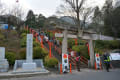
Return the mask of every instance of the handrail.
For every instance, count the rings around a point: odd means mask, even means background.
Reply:
[[[82,55],[80,60],[86,64],[88,65],[88,60],[84,57]]]
[[[70,56],[69,58],[69,62],[73,65],[74,65],[74,69],[76,69],[76,61],[74,60],[75,59]]]

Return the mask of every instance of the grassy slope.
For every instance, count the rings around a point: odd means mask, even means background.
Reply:
[[[20,46],[20,39],[16,31],[14,30],[9,31],[9,32],[5,30],[0,30],[0,36],[3,36],[1,37],[0,38],[0,47],[5,47],[6,51],[10,51],[11,53],[11,51],[17,53],[19,52]]]

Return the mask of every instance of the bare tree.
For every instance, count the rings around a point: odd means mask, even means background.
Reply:
[[[10,14],[15,16],[19,18],[20,19],[22,19],[23,15],[24,17],[24,12],[21,6],[20,5],[17,5],[13,6],[14,7],[10,10]]]
[[[67,16],[76,17],[75,14],[75,13],[69,6],[65,5],[61,5],[56,9],[58,9],[56,13],[60,16]]]
[[[76,25],[78,29],[78,31],[79,33],[77,34],[81,33],[83,30],[85,26],[86,21],[90,18],[90,14],[91,16],[94,11],[94,8],[90,7],[87,6],[86,8],[85,3],[88,1],[86,0],[62,0],[65,1],[66,4],[61,5],[58,9],[57,13],[60,14],[65,14],[62,16],[72,16]]]
[[[82,8],[84,3],[85,3],[86,0],[64,0],[71,8],[76,14],[77,23],[78,29],[79,31],[81,29],[80,22],[80,12]]]
[[[0,15],[3,15],[5,12],[6,10],[4,5],[3,7],[3,4],[0,0]]]
[[[82,23],[81,23],[81,26],[83,31],[86,26],[85,26],[86,22],[87,22],[93,18],[91,16],[92,16],[92,14],[94,12],[95,8],[89,7],[89,8],[84,8],[83,11],[81,11]],[[88,21],[87,20],[88,20]]]
[[[22,24],[23,24],[22,19],[24,16],[24,12],[21,6],[19,5],[15,5],[15,7],[14,5],[12,9],[10,9],[9,14],[12,15],[16,17],[16,19],[15,23],[17,27],[18,32],[19,31]],[[15,21],[13,19],[10,20]]]

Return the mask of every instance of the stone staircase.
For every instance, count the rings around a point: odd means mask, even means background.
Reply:
[[[57,58],[59,62],[62,62],[62,56],[59,55],[58,52],[56,52],[54,48],[53,46],[51,51],[53,56]],[[44,45],[49,51],[49,47],[48,43],[44,43]]]
[[[61,46],[57,47],[57,50],[55,50],[55,46],[54,43],[51,49],[52,55],[52,56],[56,57],[60,63],[62,62],[62,58],[61,54],[62,54],[61,50]],[[88,68],[87,60],[83,57],[82,56],[80,64],[80,68]],[[75,67],[71,69],[76,69],[76,63],[75,59],[72,59],[71,63],[72,61],[72,67]],[[49,46],[48,42],[44,42],[44,46],[48,49],[46,50],[49,50]],[[36,31],[36,33],[37,33],[37,32]]]

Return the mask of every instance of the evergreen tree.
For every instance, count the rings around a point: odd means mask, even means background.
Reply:
[[[32,10],[29,10],[28,14],[27,15],[25,24],[32,28],[36,28],[36,21],[34,20],[36,20],[35,17],[35,16]]]
[[[103,8],[104,14],[104,28],[103,28],[105,36],[106,35],[116,37],[114,25],[113,27],[113,24],[112,16],[113,14],[112,15],[113,11],[112,1],[110,1],[106,0],[106,2]]]
[[[40,15],[38,16],[36,21],[37,25],[37,27],[43,28],[45,24],[45,20],[46,20],[45,16],[42,15],[42,14],[38,14]]]
[[[117,37],[120,37],[120,7],[117,7],[117,8],[113,10],[113,16],[112,14],[113,18],[112,16],[113,24],[113,25],[115,29],[115,33]]]

